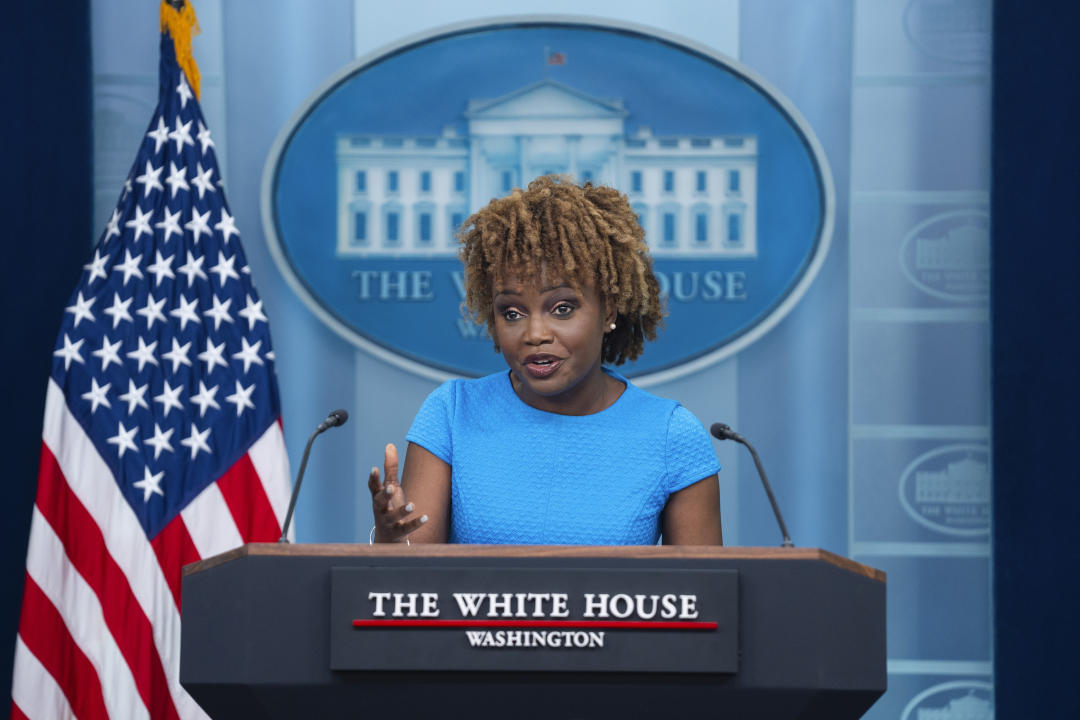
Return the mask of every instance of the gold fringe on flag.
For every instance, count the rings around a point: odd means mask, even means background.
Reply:
[[[200,99],[200,88],[201,76],[191,50],[191,37],[201,32],[199,25],[190,1],[184,3],[182,9],[178,11],[167,2],[163,1],[160,7],[160,24],[162,32],[168,32],[174,43],[175,53],[178,64],[184,71],[189,84],[195,95],[196,99]]]

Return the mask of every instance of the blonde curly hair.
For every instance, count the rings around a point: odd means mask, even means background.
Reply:
[[[586,183],[581,187],[565,176],[541,176],[530,182],[527,190],[515,189],[509,196],[493,199],[488,205],[469,217],[459,232],[460,258],[465,267],[465,306],[475,323],[485,325],[499,352],[494,332],[493,289],[509,276],[539,278],[544,271],[579,288],[586,283],[594,282],[605,309],[616,309],[616,328],[604,336],[601,361],[618,365],[637,358],[643,350],[645,339],[654,340],[664,316],[659,287],[641,226],[625,195],[612,188]]]

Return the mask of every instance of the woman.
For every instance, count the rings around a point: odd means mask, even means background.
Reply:
[[[602,364],[619,365],[640,355],[646,338],[652,341],[663,316],[658,287],[641,227],[625,196],[609,187],[579,186],[550,175],[490,204],[469,218],[461,234],[461,257],[466,269],[466,304],[475,322],[484,324],[510,369],[484,378],[445,382],[426,399],[410,430],[402,480],[398,482],[398,456],[393,444],[386,447],[383,482],[376,467],[369,476],[375,519],[374,542],[438,542],[534,544],[654,544],[661,533],[665,544],[722,544],[716,461],[710,439],[699,421],[675,402],[653,397]]]

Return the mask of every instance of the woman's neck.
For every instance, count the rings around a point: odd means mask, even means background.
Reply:
[[[546,396],[531,392],[511,370],[510,377],[513,390],[524,403],[536,409],[550,413],[575,416],[591,415],[605,410],[617,401],[625,389],[625,384],[606,373],[598,363],[595,373],[591,372],[576,385],[557,395]]]

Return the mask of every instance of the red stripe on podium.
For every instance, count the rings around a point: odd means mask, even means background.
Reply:
[[[480,619],[444,620],[428,619],[376,620],[355,619],[352,626],[359,628],[532,628],[559,629],[601,629],[624,630],[716,630],[718,626],[717,622],[701,621],[618,621],[596,620],[534,620]]]

